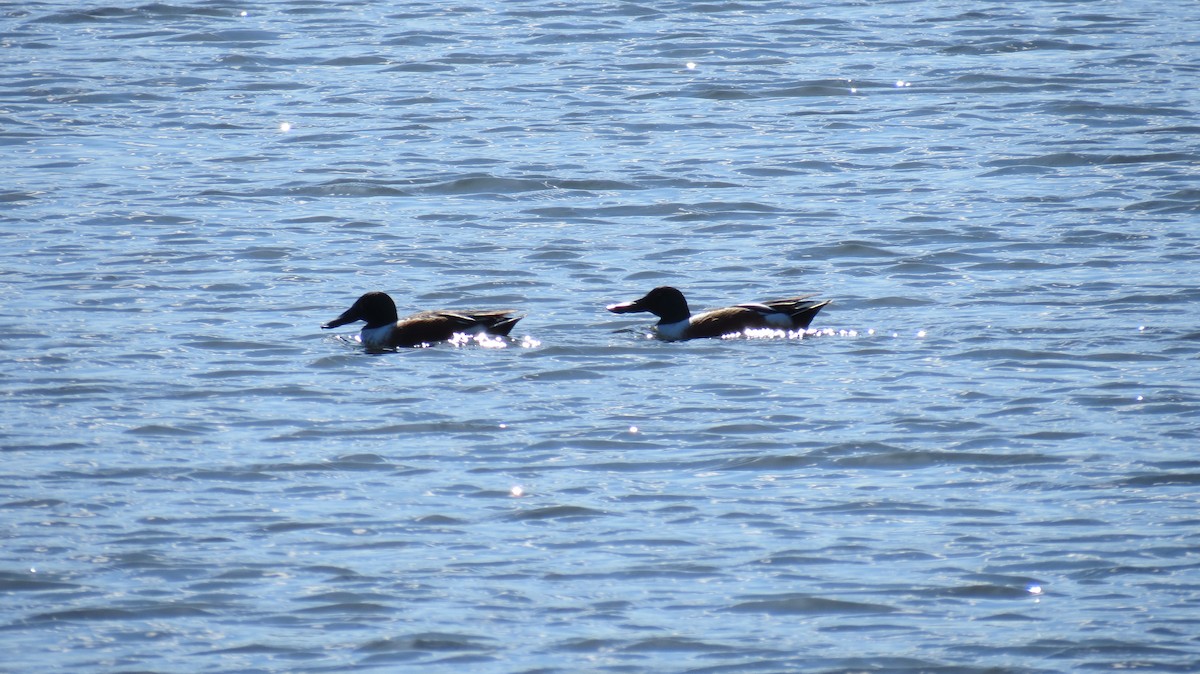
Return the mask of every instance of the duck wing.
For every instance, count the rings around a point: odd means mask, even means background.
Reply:
[[[741,307],[751,309],[762,315],[768,326],[775,327],[789,327],[793,329],[807,329],[811,322],[823,307],[829,304],[829,300],[822,301],[812,300],[814,294],[767,301],[762,303],[755,303],[739,305]]]
[[[523,316],[515,316],[509,310],[487,311],[460,311],[440,310],[419,312],[399,320],[391,334],[390,345],[395,347],[412,346],[449,340],[456,334],[469,334],[486,333],[496,335],[507,335]]]
[[[480,311],[464,311],[460,312],[446,311],[438,312],[442,315],[454,321],[461,328],[456,331],[469,333],[484,332],[494,335],[507,336],[516,324],[525,315],[514,315],[513,310],[482,310]]]

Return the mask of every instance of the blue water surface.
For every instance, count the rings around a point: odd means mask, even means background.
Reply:
[[[1194,453],[1200,431],[1200,186],[1199,5],[1150,1],[660,2],[215,2],[27,2],[0,8],[0,450],[0,637],[7,671],[164,672],[472,671],[479,672],[935,672],[1192,671],[1200,667],[1200,462]],[[648,337],[651,316],[604,311],[662,284],[682,288],[695,310],[812,292],[831,300],[806,335],[665,343]],[[526,314],[509,341],[366,353],[352,328],[319,330],[368,289],[390,292],[402,309],[512,308]]]

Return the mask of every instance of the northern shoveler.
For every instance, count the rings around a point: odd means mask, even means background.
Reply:
[[[671,341],[716,337],[742,332],[746,330],[767,328],[795,331],[806,330],[815,316],[829,301],[813,301],[810,295],[774,300],[761,303],[750,303],[715,309],[692,316],[683,293],[670,285],[653,289],[639,300],[607,306],[607,311],[618,313],[650,312],[660,318],[654,329],[660,338]]]
[[[464,311],[446,310],[425,311],[399,318],[394,300],[384,292],[373,291],[362,295],[351,307],[336,318],[321,326],[324,330],[361,320],[366,322],[360,333],[361,342],[369,348],[385,348],[408,347],[449,340],[456,334],[485,334],[507,336],[522,316],[513,314],[511,310]]]

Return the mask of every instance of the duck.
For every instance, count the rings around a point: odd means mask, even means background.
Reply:
[[[365,321],[366,325],[360,330],[360,339],[365,346],[372,349],[410,347],[450,340],[457,334],[507,336],[523,315],[514,315],[512,310],[459,311],[453,310],[422,311],[399,319],[395,301],[385,292],[373,291],[362,294],[352,306],[336,318],[322,325],[322,329],[331,329],[358,321]]]
[[[608,311],[619,314],[641,312],[647,312],[660,317],[654,331],[661,340],[672,341],[720,337],[753,329],[767,328],[792,331],[805,331],[815,316],[830,300],[818,301],[810,299],[816,295],[806,295],[757,303],[749,303],[715,309],[692,316],[682,291],[670,286],[662,286],[653,289],[640,299],[606,306]]]

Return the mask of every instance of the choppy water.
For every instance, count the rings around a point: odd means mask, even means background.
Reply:
[[[0,297],[1,590],[3,671],[146,672],[462,671],[1177,672],[1200,669],[1200,376],[1198,4],[1171,2],[913,2],[395,3],[289,2],[21,3],[0,7]],[[442,346],[374,356],[318,328],[371,288],[391,292],[404,309],[508,306],[527,313],[508,349]],[[811,292],[832,299],[811,338],[662,343],[642,337],[650,320],[603,311],[663,283],[681,286],[697,308]]]

